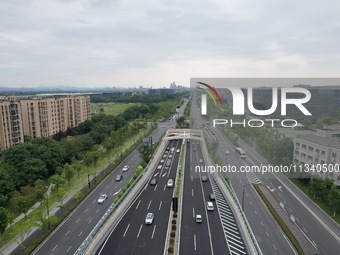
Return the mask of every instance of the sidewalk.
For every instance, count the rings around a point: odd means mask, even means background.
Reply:
[[[28,246],[24,243],[31,239],[36,235],[38,231],[43,231],[38,227],[32,227],[28,229],[23,233],[17,236],[12,243],[9,243],[0,248],[0,254],[6,255],[15,254],[22,254],[22,252],[16,251],[20,246],[19,244],[23,242],[25,246]],[[68,193],[63,200],[63,205],[67,204],[73,197],[77,193],[85,187],[81,184],[74,189],[69,192]],[[49,215],[56,215],[60,210],[60,204],[61,203],[57,202],[49,208]],[[7,228],[16,223],[25,217],[25,215],[21,214],[14,220],[12,224],[7,226]],[[32,206],[28,211],[26,215],[30,214],[32,211],[42,204],[38,202]],[[95,176],[93,175],[90,176],[90,182],[94,181],[92,180],[102,171],[97,171]],[[46,193],[48,195],[50,194],[53,187],[52,183]],[[107,166],[107,163],[100,167],[102,169]]]

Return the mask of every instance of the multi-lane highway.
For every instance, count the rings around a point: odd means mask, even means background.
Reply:
[[[138,150],[136,149],[114,170],[81,202],[74,210],[37,248],[33,253],[37,255],[54,254],[74,254],[87,236],[112,204],[119,191],[130,180],[141,161],[141,160]],[[157,141],[166,130],[174,125],[176,121],[174,117],[168,122],[159,124],[159,126],[152,134],[153,141]],[[108,197],[104,204],[98,204],[97,201],[101,194],[107,194]],[[117,174],[121,174],[123,176],[122,180],[118,182],[115,180]],[[124,165],[129,165],[129,170],[125,172],[122,171]],[[180,112],[183,113],[183,106]]]
[[[247,254],[247,252],[233,214],[227,203],[215,182],[213,177],[203,171],[205,164],[200,143],[192,139],[186,143],[187,147],[185,160],[183,196],[180,244],[180,254]],[[207,211],[207,201],[213,203],[214,211]],[[196,222],[194,217],[199,213],[202,217],[202,223]],[[203,172],[195,171],[196,166],[202,167]],[[210,198],[213,193],[214,199]]]
[[[246,216],[263,254],[293,254],[296,252],[285,235],[260,198],[257,193],[250,184],[250,183],[258,181],[258,178],[249,178],[245,173],[233,173],[228,175],[229,180],[240,202],[244,204],[244,212]],[[234,151],[234,147],[218,129],[214,129],[214,133],[210,132],[212,131],[211,126],[202,128],[206,135],[206,138],[217,146],[216,153],[221,161],[221,164],[227,166],[229,164],[238,168],[244,163]],[[200,125],[197,123],[203,123],[207,121],[200,116],[199,108],[196,103],[197,101],[193,98],[193,104],[191,108],[191,117],[195,120],[195,124],[198,129]],[[228,156],[225,151],[230,151]]]
[[[333,221],[301,192],[284,177],[281,175],[277,176],[270,173],[247,173],[233,173],[228,175],[231,183],[239,200],[244,206],[244,211],[246,215],[263,253],[266,254],[280,253],[285,254],[292,254],[295,252],[286,237],[267,210],[250,184],[251,183],[262,183],[268,187],[277,200],[284,203],[285,209],[289,215],[293,215],[302,232],[319,251],[322,254],[334,254],[338,253],[340,246],[339,238],[340,234],[340,226]],[[247,152],[247,156],[244,160],[234,153],[235,145],[231,144],[218,128],[214,129],[210,127],[204,130],[209,140],[216,141],[218,155],[224,165],[233,165],[238,169],[243,165],[253,166],[268,163],[249,146],[243,145]],[[196,107],[192,107],[192,113],[197,123],[205,121],[199,115],[197,104]],[[229,150],[230,155],[225,154],[225,150]]]
[[[168,223],[170,218],[171,206],[174,189],[174,187],[168,187],[167,183],[169,179],[175,180],[178,167],[179,158],[182,142],[182,140],[173,140],[168,143],[156,167],[153,171],[152,177],[140,194],[135,200],[123,217],[104,242],[103,246],[99,250],[97,254],[105,255],[106,254],[142,254],[149,255],[153,254],[158,255],[164,253],[167,236]],[[145,218],[148,213],[154,213],[154,218],[152,224],[145,224]],[[156,184],[152,185],[151,180],[156,180]],[[167,162],[170,162],[170,166],[167,166]]]

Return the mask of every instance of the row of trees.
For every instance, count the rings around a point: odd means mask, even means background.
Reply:
[[[61,133],[55,136],[55,140],[48,138],[38,138],[10,148],[4,151],[0,163],[0,233],[3,233],[8,223],[10,222],[20,213],[26,214],[27,210],[36,202],[42,202],[46,195],[47,185],[51,183],[55,184],[54,191],[61,204],[64,196],[67,192],[67,186],[70,187],[72,178],[77,175],[79,179],[80,172],[85,168],[89,173],[89,168],[92,164],[96,170],[97,161],[102,157],[104,153],[108,153],[119,146],[126,140],[136,135],[142,129],[146,127],[148,121],[159,118],[159,116],[169,116],[175,109],[178,102],[166,101],[156,104],[145,104],[138,106],[132,106],[124,111],[123,113],[115,116],[102,113],[94,115],[91,120],[87,120],[74,128],[69,128],[65,134]]]
[[[304,185],[307,189],[309,193],[315,200],[319,200],[330,207],[333,211],[333,216],[336,216],[337,213],[340,213],[340,189],[334,184],[333,180],[329,179],[322,179],[319,177],[313,178],[312,179],[310,174],[304,172],[303,176],[299,175],[298,181]]]
[[[113,94],[111,95],[105,94],[104,96],[102,95],[95,95],[91,96],[91,102],[96,103],[114,102],[121,103],[144,103],[148,104],[153,103],[158,103],[170,100],[173,101],[183,97],[190,94],[189,92],[185,92],[181,93],[172,94],[164,95],[148,95],[146,94],[142,95],[138,95],[118,96]]]

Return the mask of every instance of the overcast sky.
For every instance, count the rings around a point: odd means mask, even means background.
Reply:
[[[168,86],[172,81],[189,87],[191,77],[339,77],[340,67],[340,1],[330,1],[310,0],[306,1],[288,0],[281,1],[263,0],[211,0],[207,1],[195,0],[22,0],[0,0],[0,86],[4,87],[65,85],[91,87],[122,86],[130,87],[139,85],[158,87]]]

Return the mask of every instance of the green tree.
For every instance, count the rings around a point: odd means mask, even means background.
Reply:
[[[0,207],[0,235],[2,236],[7,227],[7,226],[9,223],[8,213],[6,209],[2,207]]]
[[[142,159],[146,162],[148,162],[151,156],[151,152],[152,150],[150,146],[151,145],[143,144],[145,145],[141,145],[138,150],[139,150],[140,155]]]
[[[316,123],[316,126],[318,129],[322,129],[324,125],[323,119],[318,119]]]
[[[79,180],[79,175],[82,169],[82,165],[79,161],[74,158],[72,161],[72,165],[71,166],[77,173],[78,178]]]
[[[310,192],[314,197],[316,199],[320,199],[322,196],[326,186],[324,181],[319,177],[315,177],[317,178],[313,178],[310,182],[309,189],[310,187]]]
[[[70,189],[71,184],[71,180],[75,173],[75,172],[72,166],[67,163],[64,166],[64,175],[66,179],[68,181],[68,185]]]
[[[59,187],[56,192],[56,195],[59,201],[60,205],[61,207],[63,203],[63,199],[66,194],[67,194],[67,190],[63,187]]]
[[[62,184],[64,183],[64,179],[63,176],[59,175],[54,175],[50,177],[49,180],[50,183],[54,184],[56,189],[58,189],[61,185]]]
[[[340,210],[340,190],[335,186],[337,185],[333,185],[330,190],[328,196],[329,203],[331,206],[333,210],[333,216],[336,216],[336,212],[339,212]]]
[[[19,212],[24,214],[25,220],[27,217],[27,211],[29,210],[30,206],[29,202],[26,198],[21,195],[20,194],[17,198],[16,196],[15,202],[16,200],[17,207]]]

